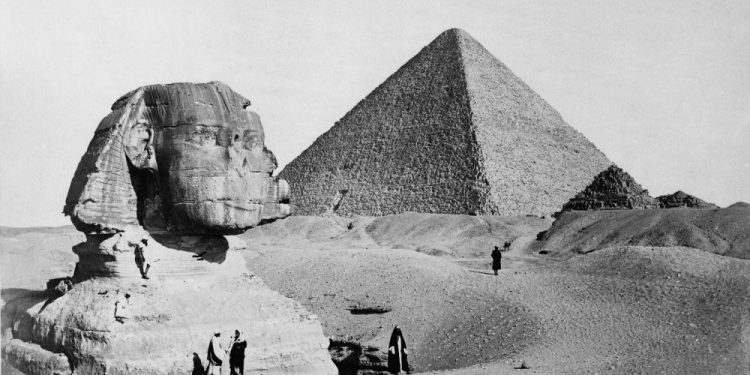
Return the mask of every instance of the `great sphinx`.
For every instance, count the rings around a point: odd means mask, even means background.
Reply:
[[[204,233],[222,234],[235,233],[256,225],[262,220],[283,217],[289,215],[288,186],[284,180],[275,180],[270,176],[277,166],[273,153],[265,147],[263,127],[257,114],[248,110],[251,102],[218,81],[205,84],[186,84],[154,85],[142,87],[123,96],[113,104],[111,113],[101,121],[87,150],[79,164],[69,190],[63,212],[70,217],[77,228],[86,233],[110,233],[142,226],[150,230],[165,230],[171,233],[199,234]]]
[[[30,374],[187,374],[205,362],[207,344],[215,331],[225,333],[225,338],[238,329],[248,341],[244,369],[271,374],[308,373],[333,374],[337,372],[327,352],[328,342],[316,317],[306,312],[299,304],[267,288],[259,278],[249,273],[241,253],[247,246],[237,235],[246,229],[290,214],[287,183],[272,176],[277,164],[273,153],[265,147],[264,131],[258,115],[248,109],[250,101],[218,81],[202,84],[182,83],[144,86],[126,94],[112,104],[111,111],[100,123],[74,175],[63,210],[78,230],[86,234],[86,241],[72,248],[79,258],[74,274],[56,288],[53,282],[47,294],[36,294],[4,308],[2,317],[14,320],[11,335],[4,334],[3,357]]]

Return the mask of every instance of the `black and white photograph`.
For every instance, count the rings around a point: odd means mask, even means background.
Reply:
[[[588,0],[240,1],[0,0],[0,373],[4,375],[279,375],[750,374],[750,2],[743,0]]]

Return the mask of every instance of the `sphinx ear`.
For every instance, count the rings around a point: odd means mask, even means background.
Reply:
[[[154,137],[153,129],[150,123],[145,120],[139,120],[132,124],[128,124],[123,135],[123,143],[125,153],[131,164],[135,167],[141,169],[157,170],[157,166],[155,156],[153,144]]]

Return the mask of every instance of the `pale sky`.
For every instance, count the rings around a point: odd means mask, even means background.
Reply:
[[[70,181],[100,119],[109,113],[110,105],[123,94],[142,85],[158,83],[222,81],[252,101],[264,124],[268,146],[276,155],[282,168],[377,86],[440,33],[452,27],[463,28],[561,113],[562,117],[655,196],[681,190],[722,206],[750,198],[750,1],[444,1],[169,1],[0,1],[0,226],[46,226],[70,224],[61,212]]]

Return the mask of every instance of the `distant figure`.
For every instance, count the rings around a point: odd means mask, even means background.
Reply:
[[[145,263],[145,257],[144,252],[147,245],[147,239],[142,239],[140,243],[136,243],[134,252],[135,254],[135,262],[138,267],[140,272],[143,279],[149,279],[148,275],[147,275],[150,268],[150,264]]]
[[[235,334],[229,353],[230,375],[243,375],[244,371],[244,366],[245,350],[247,346],[247,341],[240,337],[240,332],[237,330],[235,330]]]
[[[120,323],[124,323],[130,316],[128,311],[130,294],[127,293],[121,294],[118,293],[117,299],[115,303],[115,311],[114,315],[116,321]]]
[[[202,362],[198,354],[197,353],[193,353],[193,371],[192,369],[191,375],[205,375],[205,373]]]
[[[219,340],[220,336],[220,333],[217,329],[210,341],[207,353],[207,357],[208,365],[206,373],[209,375],[221,375],[221,367],[223,362],[223,358],[226,353],[223,348]]]
[[[407,358],[407,347],[400,329],[396,326],[395,326],[390,339],[388,351],[388,371],[394,374],[403,374],[404,372],[409,373],[410,369]]]
[[[492,250],[491,256],[493,261],[492,266],[493,271],[496,276],[498,275],[498,270],[502,269],[501,268],[502,254],[498,246],[495,246],[493,252]]]

